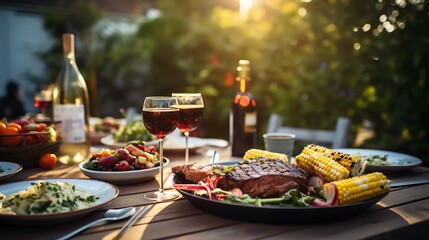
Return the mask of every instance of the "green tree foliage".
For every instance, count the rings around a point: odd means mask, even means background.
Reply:
[[[429,1],[384,1],[375,4],[377,13],[369,17],[368,21],[374,28],[364,36],[369,40],[362,44],[362,52],[368,57],[364,75],[367,82],[357,106],[360,113],[373,122],[375,127],[375,137],[367,143],[369,147],[380,148],[409,153],[419,156],[424,160],[425,164],[429,164],[429,127],[427,123],[429,116],[427,108],[429,104],[429,98],[427,94],[429,87],[428,83],[429,79],[429,32],[427,28],[429,21]]]
[[[101,56],[92,46],[98,41],[92,31],[93,26],[103,17],[103,12],[99,11],[94,3],[88,3],[84,1],[77,1],[71,6],[65,5],[56,7],[62,8],[67,10],[61,11],[46,9],[43,11],[44,23],[45,28],[55,41],[49,50],[38,54],[39,57],[44,60],[45,66],[46,76],[42,76],[44,80],[38,82],[43,82],[51,83],[55,82],[57,76],[60,71],[63,57],[62,54],[62,33],[74,33],[76,40],[76,61],[87,83],[90,94],[90,109],[92,113],[99,108],[96,88],[97,82],[96,72],[98,60]]]
[[[251,63],[251,78],[250,89],[257,99],[260,120],[259,136],[264,132],[269,114],[276,112],[284,116],[286,125],[311,128],[334,128],[337,117],[346,116],[352,118],[355,131],[365,119],[374,123],[375,137],[359,147],[371,147],[404,152],[418,156],[429,162],[428,130],[428,84],[429,30],[427,32],[429,3],[425,0],[377,0],[361,1],[339,0],[316,1],[304,0],[254,0],[254,6],[246,13],[240,13],[238,1],[221,0],[213,1],[187,0],[177,1],[159,0],[154,3],[161,12],[159,17],[141,23],[135,35],[96,35],[98,50],[93,52],[97,64],[99,100],[115,109],[114,101],[120,99],[123,106],[140,106],[145,96],[181,92],[199,92],[203,94],[206,106],[203,126],[197,131],[203,136],[227,138],[229,108],[237,87],[235,76],[238,59],[249,59]]]

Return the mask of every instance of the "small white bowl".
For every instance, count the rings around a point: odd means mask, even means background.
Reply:
[[[129,184],[147,181],[154,179],[159,172],[159,166],[152,168],[139,170],[121,171],[99,171],[87,169],[83,165],[88,161],[84,161],[79,164],[80,170],[87,176],[91,178],[115,184]],[[164,157],[164,167],[171,161],[169,159]]]

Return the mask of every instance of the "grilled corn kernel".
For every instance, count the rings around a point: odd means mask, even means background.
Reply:
[[[351,176],[356,176],[361,175],[364,173],[366,166],[366,161],[363,161],[357,156],[345,153],[340,152],[320,146],[312,144],[311,144],[307,146],[307,147],[313,150],[322,154],[327,157],[329,157],[348,169],[351,174]]]
[[[309,174],[322,176],[325,180],[325,181],[329,182],[338,180],[343,179],[348,177],[350,173],[345,167],[333,160],[307,147],[305,147],[301,153],[296,158],[296,164],[301,168],[308,172]]]
[[[390,182],[385,175],[379,172],[374,172],[364,175],[350,178],[332,182],[337,187],[339,202],[339,204],[347,204],[361,202],[375,197],[390,191]],[[327,186],[325,183],[324,187],[325,191]]]
[[[289,162],[287,155],[279,153],[276,153],[268,151],[257,149],[249,149],[245,154],[243,158],[245,160],[252,159],[265,158],[278,159],[283,161],[287,163]]]

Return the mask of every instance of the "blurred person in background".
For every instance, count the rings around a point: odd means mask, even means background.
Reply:
[[[5,118],[9,120],[13,120],[25,115],[26,111],[25,110],[24,105],[21,99],[21,91],[19,86],[16,82],[12,81],[9,81],[6,85],[6,95],[0,99],[0,119]]]

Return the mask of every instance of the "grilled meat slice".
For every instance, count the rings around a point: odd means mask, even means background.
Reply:
[[[183,165],[175,166],[172,168],[172,172],[175,173],[184,175],[186,180],[190,181],[194,183],[197,183],[202,180],[207,176],[212,176],[213,174],[213,165],[211,164],[189,164],[187,165]]]
[[[234,169],[225,176],[225,188],[229,190],[235,188],[240,188],[244,194],[246,193],[253,197],[259,197],[263,198],[272,197],[281,197],[285,193],[291,189],[297,189],[304,193],[307,192],[307,182],[308,174],[303,170],[291,164],[283,162],[284,161],[273,159],[251,159],[246,162],[241,163],[236,165]]]

